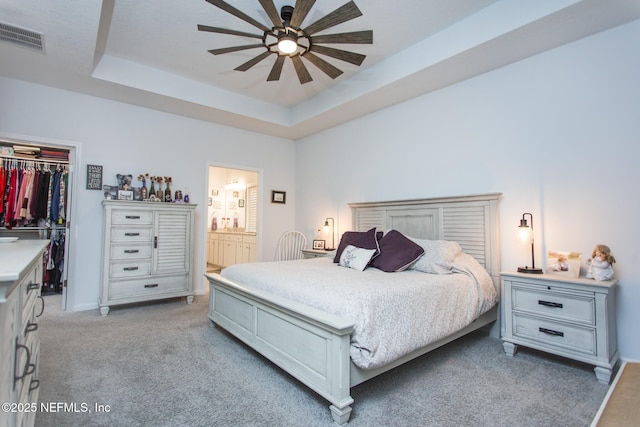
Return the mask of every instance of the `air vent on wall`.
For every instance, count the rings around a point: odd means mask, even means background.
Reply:
[[[5,23],[0,22],[0,40],[5,41],[42,52],[44,53],[44,35],[35,31],[29,30]]]

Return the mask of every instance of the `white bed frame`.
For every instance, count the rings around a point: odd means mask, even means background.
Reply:
[[[351,333],[354,327],[352,322],[308,306],[247,286],[239,285],[216,274],[206,274],[210,284],[209,319],[247,344],[329,401],[331,413],[336,424],[343,425],[348,422],[353,402],[350,392],[350,388],[493,322],[490,334],[497,337],[500,329],[497,306],[468,326],[452,335],[413,352],[385,366],[371,370],[360,369],[351,362],[349,354]],[[475,257],[489,273],[500,296],[500,262],[498,216],[497,204],[502,194],[493,194],[384,202],[348,204],[352,209],[353,231],[366,231],[373,227],[386,231],[395,229],[407,235],[418,238],[450,240],[457,241],[465,252]]]

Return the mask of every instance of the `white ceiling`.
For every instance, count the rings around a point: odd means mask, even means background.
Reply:
[[[300,85],[290,60],[286,61],[280,81],[266,82],[274,59],[268,58],[246,72],[233,71],[236,67],[262,52],[256,49],[214,56],[206,50],[255,43],[255,39],[197,31],[197,25],[201,24],[260,34],[260,30],[203,0],[0,0],[0,22],[43,33],[45,42],[44,53],[0,41],[0,75],[24,80],[286,138],[297,139],[405,100],[446,86],[606,29],[640,18],[640,0],[355,0],[364,15],[326,30],[322,34],[338,33],[372,29],[374,34],[373,45],[332,45],[337,48],[368,55],[360,67],[328,57],[322,57],[345,73],[333,80],[306,61],[314,81]],[[258,1],[226,0],[230,4],[269,27],[270,21]],[[348,0],[317,0],[302,26],[306,26],[344,4]],[[276,7],[295,4],[295,0],[274,0]]]

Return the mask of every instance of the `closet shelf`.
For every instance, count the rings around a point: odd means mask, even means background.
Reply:
[[[18,162],[33,162],[37,164],[51,164],[55,165],[60,164],[68,165],[70,163],[69,161],[54,159],[30,158],[20,157],[1,155],[0,156],[1,159],[14,160]]]

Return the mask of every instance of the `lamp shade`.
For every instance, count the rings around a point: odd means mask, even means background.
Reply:
[[[517,232],[518,237],[522,243],[529,243],[532,241],[533,237],[533,232],[531,227],[527,224],[527,220],[523,218],[520,222],[520,225]]]
[[[335,249],[335,223],[334,218],[328,216],[325,220],[324,227],[324,231],[325,235],[328,235],[330,230],[331,230],[331,236],[332,244],[330,248],[326,248],[327,250],[331,250]],[[330,227],[329,221],[331,221],[331,225]]]

